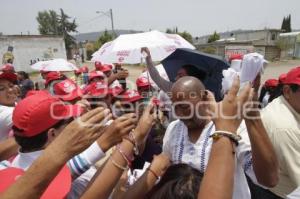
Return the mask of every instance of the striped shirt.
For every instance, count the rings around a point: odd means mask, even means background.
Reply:
[[[80,154],[76,156],[75,156],[70,160],[67,162],[67,166],[68,166],[71,172],[73,179],[75,179],[86,171],[99,160],[106,155],[104,153],[102,150],[96,142],[94,142],[90,147]],[[43,152],[43,150],[39,150],[41,151],[37,151],[28,153],[23,153],[19,152],[19,154],[14,158],[12,162],[8,161],[4,161],[0,162],[0,170],[2,170],[9,167],[14,167],[19,168],[25,170],[27,170],[32,164]]]

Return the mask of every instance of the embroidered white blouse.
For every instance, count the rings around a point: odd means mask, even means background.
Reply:
[[[182,121],[176,120],[169,125],[166,132],[163,142],[163,152],[168,154],[174,164],[179,163],[185,163],[203,172],[205,171],[209,158],[212,145],[212,139],[208,137],[215,132],[215,128],[213,121],[207,124],[202,133],[198,139],[196,143],[190,142],[188,136],[188,130]],[[245,172],[254,182],[254,183],[258,184],[252,167],[252,160],[250,140],[249,139],[247,130],[244,121],[239,128],[238,133],[242,138],[236,150],[237,161],[235,171],[234,188],[233,199],[251,199],[250,192],[245,175]]]

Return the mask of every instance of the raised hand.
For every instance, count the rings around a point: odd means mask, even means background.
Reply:
[[[135,128],[137,123],[137,118],[135,114],[131,113],[132,114],[125,114],[113,121],[112,124],[107,127],[104,131],[104,132],[98,140],[98,144],[102,147],[101,148],[104,152],[106,151],[113,146],[121,142],[123,137],[129,134],[129,132]]]
[[[80,100],[81,101],[76,102],[76,104],[83,108],[83,109],[85,113],[89,111],[90,109],[91,111],[91,106],[87,99],[84,98]]]
[[[149,49],[147,47],[143,47],[142,49],[141,47],[141,53],[145,53],[146,55],[150,57],[151,55]]]
[[[231,88],[222,101],[216,104],[215,109],[214,116],[212,119],[215,124],[216,128],[216,130],[225,130],[234,133],[236,132],[244,116],[243,114],[244,106],[245,104],[253,98],[253,89],[252,89],[250,84],[246,85],[239,95],[238,94],[240,87],[240,81],[238,77],[236,77]]]
[[[129,74],[128,70],[121,70],[119,71],[115,74],[117,79],[124,79],[128,78]]]
[[[152,100],[150,100],[151,104],[150,102],[147,107],[145,109],[142,116],[139,121],[137,126],[135,130],[135,134],[137,139],[138,144],[142,144],[146,138],[154,123],[155,123],[155,119],[157,118],[156,111],[154,111],[155,107],[155,106],[152,102]]]
[[[68,125],[65,128],[60,134],[49,146],[54,153],[63,155],[67,158],[70,158],[86,149],[95,141],[96,141],[103,132],[104,126],[104,121],[111,120],[112,116],[109,109],[97,108],[85,114],[81,117],[76,119]]]

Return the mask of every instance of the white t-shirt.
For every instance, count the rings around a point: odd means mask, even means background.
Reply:
[[[163,152],[169,155],[173,163],[185,163],[202,172],[204,172],[208,163],[209,158],[213,140],[209,136],[214,133],[215,129],[213,122],[207,124],[199,138],[196,143],[190,143],[188,136],[188,130],[182,121],[176,120],[169,125],[166,132],[163,142]],[[238,133],[242,138],[236,150],[237,161],[235,170],[234,179],[234,186],[233,199],[251,199],[250,192],[245,175],[245,171],[249,177],[257,184],[258,184],[252,168],[252,163],[251,146],[246,127],[244,121],[239,128]]]
[[[295,189],[300,186],[300,129],[300,114],[287,102],[283,96],[280,96],[267,105],[264,109],[261,110],[261,118],[267,133],[274,148],[279,164],[279,180],[278,184],[274,187],[269,190],[283,198],[284,198]]]
[[[0,141],[6,139],[8,137],[9,131],[10,131],[13,124],[12,119],[12,115],[14,108],[15,107],[11,107],[5,106],[0,105]]]
[[[300,197],[300,187],[297,188],[297,189],[287,196],[287,199],[299,199]]]

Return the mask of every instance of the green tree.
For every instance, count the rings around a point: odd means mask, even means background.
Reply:
[[[104,32],[98,39],[95,43],[94,45],[94,49],[95,51],[99,49],[100,47],[101,49],[101,46],[107,42],[112,41],[113,39],[113,35],[111,34],[106,30]]]
[[[216,54],[216,48],[215,48],[211,46],[207,46],[209,47],[205,47],[204,49],[200,50],[205,53],[212,54]]]
[[[281,30],[285,30],[286,24],[286,17],[284,17],[282,22],[281,29]]]
[[[191,43],[193,43],[193,38],[191,34],[186,31],[178,33],[178,34],[186,40]]]
[[[168,28],[166,29],[166,33],[170,34],[174,34],[175,33],[172,29]]]
[[[85,47],[87,55],[87,60],[90,60],[92,57],[92,55],[95,51],[94,47],[94,43],[89,42],[85,44]]]
[[[186,31],[182,32],[179,32],[177,27],[176,27],[172,29],[168,28],[166,29],[166,33],[171,34],[177,34],[184,38],[186,40],[191,43],[193,43],[193,38],[191,34]]]
[[[59,17],[55,11],[54,10],[51,10],[47,11],[39,12],[37,18],[36,18],[39,24],[38,29],[40,33],[40,34],[45,35],[58,35],[58,23]]]
[[[57,14],[54,10],[44,11],[38,12],[38,16],[36,18],[39,25],[38,24],[38,29],[41,35],[54,35],[63,36],[63,37],[65,41],[66,50],[67,50],[69,55],[71,48],[76,44],[75,39],[71,34],[77,32],[76,30],[77,26],[75,19],[71,20],[71,17],[64,13],[63,9],[60,9],[60,14]]]
[[[216,41],[220,39],[220,35],[215,31],[214,34],[210,35],[210,37],[208,39],[208,43],[211,43]]]
[[[289,16],[283,18],[281,29],[282,30],[287,33],[287,32],[291,32],[292,31],[291,24],[291,15],[287,15]]]

